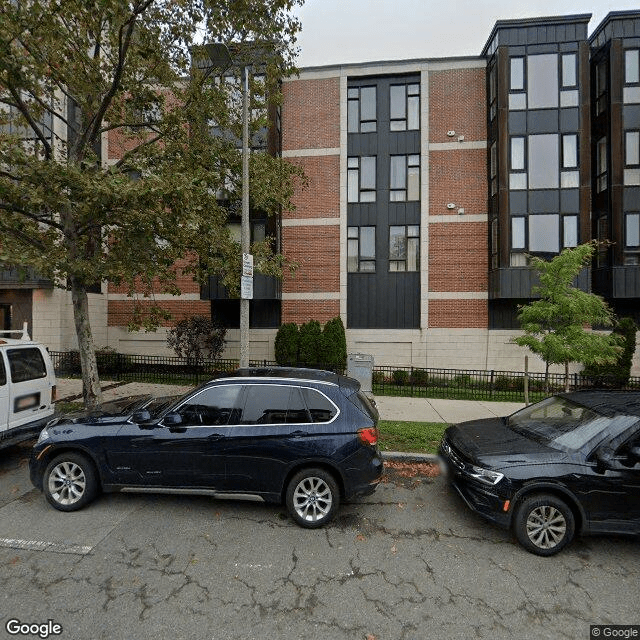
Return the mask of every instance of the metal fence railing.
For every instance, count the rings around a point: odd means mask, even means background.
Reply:
[[[526,385],[528,389],[530,402],[564,390],[565,374],[551,373],[546,380],[544,373],[529,373],[501,371],[424,368],[389,366],[376,366],[373,370],[373,393],[379,395],[460,399],[478,399],[523,402]],[[193,385],[236,371],[238,367],[238,360],[203,360],[196,363],[177,357],[123,354],[109,351],[98,351],[97,358],[99,375],[103,380],[130,381]],[[570,376],[570,389],[599,388],[617,388],[629,390],[640,390],[640,377],[632,377],[624,384],[612,379],[592,378],[576,373]],[[57,377],[78,377],[81,373],[79,353],[75,351],[62,352],[50,352]],[[276,362],[264,360],[250,361],[250,366],[277,366]],[[344,373],[344,368],[333,365],[315,367]]]

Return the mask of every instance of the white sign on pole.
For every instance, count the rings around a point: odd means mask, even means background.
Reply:
[[[253,277],[243,275],[241,278],[241,299],[246,299],[250,300],[253,299]]]
[[[253,266],[254,264],[253,255],[248,253],[243,253],[242,264],[243,269],[242,274],[244,276],[253,276]]]

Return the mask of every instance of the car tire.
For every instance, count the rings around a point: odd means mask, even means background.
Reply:
[[[569,506],[561,499],[553,495],[545,494],[539,494],[526,498],[517,508],[514,523],[515,534],[520,544],[532,553],[541,556],[550,556],[559,552],[573,539],[575,531],[575,518]]]
[[[98,492],[98,483],[94,465],[87,457],[79,453],[69,452],[56,457],[47,465],[43,479],[43,488],[46,499],[52,506],[61,511],[75,511],[81,509],[94,499]]]
[[[334,478],[328,471],[318,468],[308,468],[296,473],[291,479],[287,487],[286,496],[286,505],[289,512],[296,523],[305,528],[318,528],[326,524],[333,518],[338,507],[340,498],[338,486]]]

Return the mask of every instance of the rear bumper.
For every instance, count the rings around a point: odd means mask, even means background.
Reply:
[[[348,500],[371,495],[376,489],[381,480],[383,472],[383,461],[380,453],[376,448],[368,452],[369,460],[364,464],[359,464],[357,469],[347,469],[344,479],[344,499]]]

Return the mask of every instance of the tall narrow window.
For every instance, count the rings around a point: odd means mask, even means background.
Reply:
[[[596,162],[596,191],[599,193],[607,189],[607,170],[608,166],[607,159],[607,138],[604,137],[597,141]]]
[[[625,243],[626,247],[633,248],[640,248],[640,214],[636,213],[628,213],[625,217],[626,224]]]
[[[541,134],[528,136],[528,165],[529,189],[555,189],[559,187],[559,136],[556,134]]]
[[[416,154],[414,155],[390,156],[390,201],[415,201],[420,199],[420,156]]]
[[[595,74],[596,116],[604,112],[606,108],[608,89],[608,76],[607,61],[603,60],[597,64]]]
[[[577,57],[575,53],[561,55],[561,82],[560,107],[574,107],[579,105],[579,96],[577,86]]]
[[[349,203],[368,202],[375,202],[376,196],[376,156],[363,156],[361,157],[349,157],[347,163],[347,199]]]
[[[575,188],[579,187],[578,155],[578,138],[576,134],[568,134],[562,136],[561,188]]]
[[[510,82],[509,105],[509,110],[521,110],[526,109],[527,103],[525,89],[525,59],[522,57],[514,57],[510,59]]]
[[[510,164],[509,187],[512,190],[523,190],[527,188],[526,161],[525,163],[526,153],[525,137],[512,137],[510,147]]]
[[[578,243],[578,217],[574,215],[569,216],[563,216],[563,248],[570,248],[577,247]]]
[[[389,271],[407,271],[414,272],[419,270],[419,225],[410,225],[408,226],[390,226],[389,241]]]
[[[514,217],[511,219],[512,229],[512,242],[511,249],[526,249],[525,226],[526,217]]]
[[[492,122],[496,115],[497,111],[497,81],[496,76],[497,72],[495,63],[490,67],[489,74],[489,103],[490,119]]]
[[[637,49],[625,50],[625,83],[627,85],[640,83],[640,63],[639,58],[640,50]]]
[[[490,188],[492,197],[497,193],[497,147],[496,142],[493,142],[490,147]]]
[[[412,84],[390,85],[390,131],[396,131],[415,130],[419,129],[419,106],[420,86],[417,82]]]
[[[543,54],[541,55],[532,55],[527,57],[527,86],[528,108],[534,109],[557,108],[559,103],[558,78],[558,59],[556,54]]]
[[[625,131],[625,155],[624,184],[627,186],[636,186],[640,185],[640,131]]]
[[[347,260],[348,272],[375,272],[375,226],[364,226],[362,227],[348,227],[347,237],[348,235]]]
[[[348,128],[348,132],[361,133],[375,132],[377,124],[376,117],[376,86],[372,87],[353,87],[348,89],[348,108],[347,112]]]

